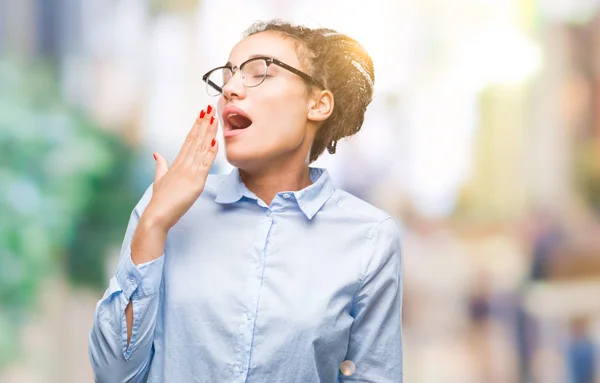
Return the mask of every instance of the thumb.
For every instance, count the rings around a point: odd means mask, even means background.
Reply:
[[[154,153],[153,155],[156,162],[156,168],[154,181],[155,185],[164,175],[168,170],[168,161],[159,153]]]

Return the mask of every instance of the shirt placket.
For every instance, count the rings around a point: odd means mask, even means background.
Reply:
[[[274,222],[274,215],[272,210],[265,208],[263,215],[260,219],[256,229],[254,242],[251,252],[251,266],[248,271],[246,299],[245,311],[241,313],[242,318],[242,322],[239,333],[239,348],[240,352],[238,362],[234,367],[234,375],[238,378],[234,381],[247,382],[248,369],[251,359],[253,342],[254,330],[258,314],[258,310],[265,269],[265,260],[269,251],[269,242],[270,236]]]

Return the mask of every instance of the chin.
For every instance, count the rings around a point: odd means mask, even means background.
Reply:
[[[295,159],[299,159],[299,147],[281,142],[269,142],[262,145],[233,140],[225,143],[225,156],[229,164],[240,169],[252,172],[265,170],[263,169],[284,163],[293,163]]]
[[[258,162],[261,162],[261,157],[256,153],[250,150],[239,147],[231,147],[230,145],[226,145],[225,156],[229,164],[240,169],[246,169],[250,167]]]

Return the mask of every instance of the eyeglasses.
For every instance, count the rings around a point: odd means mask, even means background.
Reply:
[[[249,59],[238,66],[234,66],[228,65],[215,68],[203,75],[202,79],[206,84],[207,93],[211,96],[217,96],[221,94],[225,85],[234,75],[237,70],[240,70],[242,84],[246,87],[255,87],[261,84],[268,76],[268,67],[273,64],[283,68],[297,75],[309,83],[313,83],[325,89],[322,83],[311,76],[299,70],[272,57],[258,56]]]

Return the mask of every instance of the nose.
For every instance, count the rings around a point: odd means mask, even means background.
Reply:
[[[223,87],[223,96],[227,99],[231,99],[236,98],[240,99],[245,97],[245,87],[242,82],[241,75],[242,77],[241,70],[238,70],[234,72],[232,76],[229,80]]]

